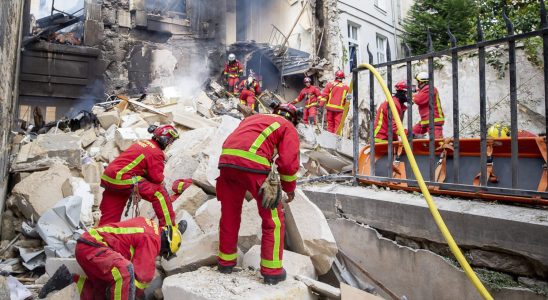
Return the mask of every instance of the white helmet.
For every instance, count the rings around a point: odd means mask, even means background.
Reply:
[[[429,80],[429,76],[427,72],[419,72],[415,77],[415,79],[419,82],[428,82]]]
[[[228,59],[230,62],[235,61],[236,57],[235,54],[231,53],[230,53],[228,57]]]

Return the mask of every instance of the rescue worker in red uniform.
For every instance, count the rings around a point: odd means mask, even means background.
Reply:
[[[253,110],[255,109],[255,97],[259,96],[261,92],[261,89],[259,84],[253,75],[249,75],[246,81],[241,82],[239,87],[240,93],[239,97],[240,103],[249,107]]]
[[[388,142],[388,132],[389,128],[388,119],[388,112],[390,109],[388,101],[386,101],[381,104],[377,110],[374,126],[374,137],[376,143],[384,143]],[[406,82],[403,81],[396,83],[395,88],[396,92],[392,97],[400,118],[402,120],[404,114],[407,109],[406,103],[408,102],[407,93],[408,87]],[[392,126],[393,140],[397,140],[397,128],[396,123],[393,118]]]
[[[193,180],[190,178],[183,178],[185,179],[181,179],[175,180],[172,184],[172,189],[173,193],[171,197],[171,201],[173,202],[187,189],[193,184]]]
[[[170,125],[165,125],[160,127],[152,126],[148,129],[153,135],[152,139],[138,142],[132,145],[108,165],[101,177],[101,185],[105,188],[102,201],[100,205],[101,217],[98,225],[100,226],[111,223],[119,222],[129,198],[139,196],[145,200],[151,202],[161,226],[168,225],[174,225],[175,217],[170,198],[164,186],[164,149],[178,138],[178,132]]]
[[[227,90],[232,93],[236,94],[238,91],[237,89],[240,78],[243,74],[243,66],[240,61],[237,60],[235,54],[230,53],[228,57],[228,61],[225,65],[224,71],[223,73],[225,78],[225,82],[226,82],[228,86]]]
[[[271,114],[253,115],[244,119],[236,130],[228,136],[224,143],[219,163],[220,175],[217,179],[216,187],[218,198],[221,203],[220,236],[218,259],[218,270],[222,273],[231,273],[237,262],[237,245],[243,201],[247,190],[256,199],[259,213],[262,220],[261,263],[261,273],[266,284],[275,284],[286,279],[286,272],[282,265],[285,227],[284,214],[280,200],[282,191],[277,188],[278,196],[274,201],[264,204],[265,200],[272,194],[263,192],[263,188],[270,173],[274,162],[280,175],[281,189],[287,194],[287,203],[293,200],[299,166],[299,138],[295,127],[298,122],[298,111],[292,104],[282,104]],[[279,158],[274,160],[276,152]]]
[[[416,136],[421,136],[429,132],[429,75],[425,72],[421,72],[416,75],[415,79],[417,79],[418,91],[413,98],[413,102],[418,106],[419,114],[421,119],[413,128],[413,134]],[[443,112],[438,91],[434,86],[434,132],[435,138],[443,138],[444,113]]]
[[[306,99],[303,120],[305,124],[317,125],[317,111],[319,103],[319,99],[318,99],[321,95],[319,88],[313,85],[312,84],[311,78],[305,76],[304,80],[305,88],[301,90],[301,91],[297,98],[290,103],[294,105]]]
[[[345,78],[345,73],[340,70],[335,73],[335,81],[328,83],[322,92],[320,100],[320,114],[323,114],[323,107],[325,106],[327,111],[326,115],[328,130],[329,132],[336,133],[341,121],[344,111],[347,99],[347,95],[349,88],[350,87],[342,82]],[[350,98],[349,94],[348,98]]]
[[[81,236],[77,241],[75,252],[76,260],[84,271],[85,276],[71,275],[67,267],[59,268],[41,292],[44,296],[51,291],[60,289],[74,281],[77,287],[81,300],[108,299],[118,300],[131,299],[141,295],[144,290],[153,279],[156,269],[156,258],[159,254],[166,259],[172,258],[181,246],[182,234],[186,229],[186,221],[182,221],[178,226],[168,225],[160,229],[155,222],[141,217],[90,229]]]

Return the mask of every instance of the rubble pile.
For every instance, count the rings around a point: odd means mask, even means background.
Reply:
[[[198,297],[202,294],[195,289],[202,282],[229,280],[205,267],[216,265],[219,239],[220,202],[216,199],[215,180],[219,176],[218,163],[223,141],[239,124],[243,118],[238,109],[238,99],[228,96],[221,86],[211,80],[208,90],[200,93],[189,106],[179,102],[157,101],[162,97],[143,97],[134,99],[120,96],[116,100],[98,104],[92,108],[93,121],[77,130],[54,127],[39,135],[21,132],[11,166],[13,184],[2,219],[2,233],[0,245],[0,271],[11,274],[35,293],[63,263],[74,273],[83,273],[73,257],[76,238],[88,228],[96,224],[100,216],[99,208],[103,190],[100,185],[100,177],[105,167],[134,142],[152,137],[147,129],[150,125],[171,124],[180,132],[180,138],[166,150],[165,186],[169,186],[179,178],[192,178],[193,184],[177,197],[173,204],[177,221],[186,220],[189,226],[183,236],[183,244],[175,258],[159,263],[156,282],[147,292],[151,299],[158,296],[189,294]],[[321,211],[298,190],[296,200],[286,207],[289,250],[283,253],[288,273],[315,279],[330,269],[338,249]],[[299,125],[298,130],[301,137],[301,177],[341,173],[351,165],[352,146],[350,142],[314,127]],[[238,266],[253,269],[237,275],[242,284],[240,288],[256,286],[261,278],[258,274],[260,256],[261,224],[256,201],[244,201],[238,247],[239,251]],[[306,285],[292,279],[285,284],[289,293],[308,294]],[[150,203],[141,200],[138,211],[141,216],[154,219],[155,214]],[[70,287],[53,295],[51,299],[72,297],[74,289]],[[182,277],[198,278],[196,285],[184,286]],[[134,217],[131,212],[126,218]]]

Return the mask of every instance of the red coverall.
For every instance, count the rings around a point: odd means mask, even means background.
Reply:
[[[413,130],[414,135],[420,135],[428,133],[429,129],[429,85],[425,85],[413,96],[413,101],[418,107],[421,120],[420,122],[414,125]],[[434,89],[434,118],[435,138],[442,138],[443,134],[444,116],[438,91],[435,87]]]
[[[82,300],[107,299],[106,294],[110,295],[110,299],[133,299],[137,289],[137,294],[141,294],[153,278],[156,270],[155,263],[161,247],[161,240],[158,225],[153,221],[140,217],[91,229],[78,239],[75,252],[76,260],[87,276],[73,276]]]
[[[388,130],[389,126],[388,121],[388,112],[390,109],[389,105],[387,101],[384,101],[379,107],[377,111],[374,126],[374,132],[375,142],[380,143],[386,143],[388,140]],[[393,100],[399,115],[400,119],[402,119],[407,107],[400,102],[397,97],[393,96]],[[392,128],[393,136],[393,141],[398,139],[396,123],[393,118]]]
[[[242,207],[246,191],[249,191],[256,200],[259,213],[262,219],[261,270],[262,275],[279,275],[283,272],[282,266],[285,226],[281,201],[276,209],[266,209],[262,207],[262,197],[257,193],[271,169],[276,148],[279,155],[275,162],[280,176],[283,191],[290,193],[294,191],[296,187],[297,172],[299,168],[299,140],[297,132],[293,124],[281,116],[269,114],[267,115],[254,115],[244,119],[236,130],[225,140],[219,163],[220,173],[216,186],[218,198],[221,203],[220,236],[218,263],[224,266],[235,266],[237,261],[237,243],[240,224]]]
[[[247,82],[243,80],[240,84],[239,88],[241,91],[239,96],[240,102],[241,104],[246,105],[252,109],[252,111],[255,107],[255,97],[261,93],[261,89],[259,83],[255,80],[254,80],[249,89],[247,86]]]
[[[174,193],[171,197],[171,201],[174,202],[186,189],[190,187],[193,183],[192,179],[188,178],[186,179],[181,179],[175,180],[172,184],[172,190]]]
[[[325,106],[327,111],[326,114],[328,128],[326,129],[330,132],[335,133],[339,126],[343,115],[346,102],[346,98],[349,87],[341,81],[337,80],[333,82],[329,82],[323,90],[320,100],[320,106]]]
[[[144,200],[151,202],[157,217],[161,226],[168,225],[175,225],[175,216],[169,196],[163,184],[164,177],[163,173],[164,169],[164,153],[155,140],[147,140],[145,141],[140,141],[132,145],[118,157],[108,165],[101,177],[101,185],[105,188],[102,201],[100,205],[100,210],[102,214],[99,222],[99,226],[111,223],[119,222],[127,202],[136,186],[139,194]]]
[[[243,74],[243,65],[238,60],[234,60],[236,61],[226,63],[225,66],[224,71],[223,73],[226,78],[227,76],[228,86],[228,91],[232,93],[237,93],[238,81],[239,83],[240,78]]]
[[[312,124],[317,125],[316,115],[317,117],[317,108],[319,100],[318,99],[321,95],[320,90],[316,86],[310,85],[309,87],[305,87],[300,93],[296,99],[291,104],[296,104],[300,102],[304,99],[306,99],[303,120],[305,124]]]

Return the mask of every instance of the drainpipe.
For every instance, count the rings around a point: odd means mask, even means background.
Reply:
[[[12,110],[12,127],[15,123],[14,121],[19,114],[19,88],[20,72],[20,68],[21,58],[23,50],[21,49],[23,36],[23,24],[25,12],[25,7],[30,4],[31,0],[27,0],[23,2],[23,6],[21,9],[20,17],[19,36],[17,47],[17,55],[16,68],[14,76],[14,82],[15,86],[13,90],[13,96],[14,98]]]

